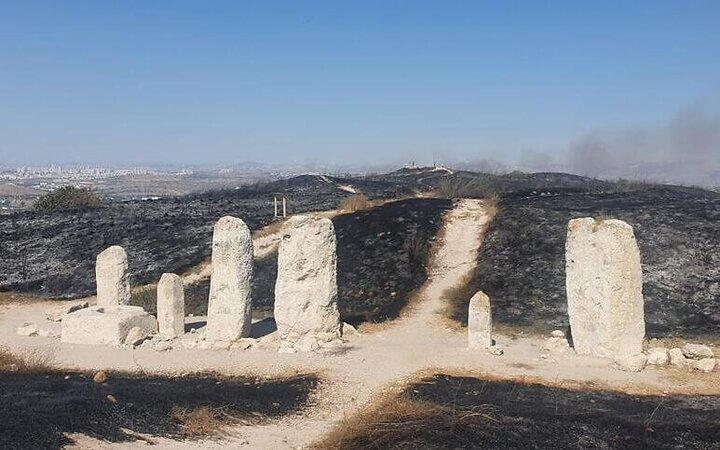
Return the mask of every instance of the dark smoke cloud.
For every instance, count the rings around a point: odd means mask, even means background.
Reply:
[[[679,111],[665,124],[657,128],[639,127],[611,132],[595,132],[582,137],[571,144],[564,165],[567,170],[579,174],[604,178],[619,178],[642,179],[696,185],[715,186],[720,185],[720,117],[712,115],[700,107],[691,107]]]

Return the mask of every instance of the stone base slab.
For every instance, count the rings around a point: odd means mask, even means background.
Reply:
[[[157,332],[157,322],[154,316],[147,313],[142,307],[134,306],[120,306],[116,307],[94,306],[69,313],[63,317],[61,329],[61,342],[67,343],[118,346],[124,342],[130,329],[134,327],[138,327],[149,335]]]

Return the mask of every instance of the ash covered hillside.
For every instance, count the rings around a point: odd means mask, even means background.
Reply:
[[[476,289],[483,289],[491,298],[494,318],[498,323],[534,327],[544,330],[567,325],[565,285],[565,245],[567,222],[572,218],[589,216],[621,219],[633,226],[642,257],[647,335],[652,336],[670,335],[699,336],[716,333],[720,326],[720,194],[705,190],[661,185],[625,186],[619,183],[608,190],[554,194],[538,192],[531,196],[511,194],[502,196],[499,212],[486,235],[479,257],[478,266],[468,288],[456,298],[454,317],[462,322],[466,322],[469,297]]]
[[[94,265],[96,255],[109,245],[121,245],[127,249],[133,283],[138,284],[156,281],[163,272],[181,272],[200,262],[210,254],[213,224],[223,215],[233,215],[242,218],[253,231],[273,220],[272,193],[283,193],[288,197],[290,213],[332,209],[355,190],[361,191],[372,198],[392,197],[409,193],[407,189],[379,180],[348,179],[313,175],[305,175],[286,180],[246,186],[236,190],[211,192],[180,197],[147,201],[110,202],[97,209],[51,213],[25,212],[0,216],[0,289],[32,293],[50,297],[76,297],[94,294]]]
[[[390,202],[369,210],[339,215],[333,219],[337,240],[337,266],[338,304],[343,320],[354,324],[366,322],[376,322],[394,318],[407,303],[414,290],[420,287],[429,276],[426,270],[430,247],[441,226],[443,213],[452,207],[451,200],[416,198]],[[254,309],[262,311],[271,311],[274,304],[274,290],[277,273],[277,252],[260,260],[256,260],[252,295]],[[198,315],[206,315],[209,290],[209,279],[186,287],[186,312]],[[133,301],[151,311],[155,309],[154,291],[135,296]]]

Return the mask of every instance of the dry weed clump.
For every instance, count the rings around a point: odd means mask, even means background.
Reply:
[[[371,209],[373,207],[373,203],[363,194],[357,194],[346,198],[339,204],[338,209],[344,213],[349,213]]]
[[[459,198],[490,198],[498,196],[497,191],[489,180],[478,178],[471,178],[459,179],[447,179],[442,182],[434,192],[439,197],[452,199]]]
[[[489,422],[498,422],[493,416],[494,407],[490,405],[481,405],[468,409],[457,409],[422,400],[412,400],[400,397],[382,401],[356,415],[342,420],[339,425],[322,440],[312,447],[317,450],[349,449],[422,448],[424,443],[439,439],[449,439],[454,442],[463,441],[462,434],[467,433],[468,428],[477,428],[479,435]],[[435,435],[436,439],[428,436]]]
[[[4,347],[0,347],[0,372],[11,372],[27,374],[39,374],[52,372],[54,370],[51,365],[52,359],[49,355],[36,350],[27,352],[21,355],[14,354]]]
[[[173,421],[179,428],[183,437],[190,438],[198,438],[222,434],[232,421],[224,420],[220,412],[207,406],[201,406],[193,409],[189,409],[176,405],[171,408],[170,415]]]

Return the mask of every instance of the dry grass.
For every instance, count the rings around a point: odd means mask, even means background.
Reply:
[[[493,416],[495,409],[492,405],[482,405],[466,410],[460,410],[426,401],[413,400],[395,396],[379,401],[355,415],[344,419],[328,434],[311,448],[318,450],[343,449],[356,449],[413,448],[413,444],[420,436],[432,434],[445,438],[456,433],[465,433],[469,427],[481,427],[490,422],[498,422]]]
[[[201,406],[193,409],[189,409],[176,405],[171,410],[170,415],[174,423],[180,428],[182,436],[188,438],[198,438],[223,434],[225,430],[232,422],[223,417],[219,411],[206,406]]]
[[[287,221],[288,217],[282,217],[274,219],[274,221],[263,227],[255,231],[252,235],[254,239],[262,238],[271,235],[279,233],[283,225]]]
[[[364,194],[357,194],[346,198],[339,204],[338,209],[344,213],[350,213],[367,210],[373,208],[374,206],[373,202],[368,199]]]
[[[486,198],[497,197],[497,191],[488,180],[477,178],[469,178],[464,179],[448,179],[443,181],[433,193],[438,197],[451,199],[464,198]]]
[[[4,347],[0,347],[0,372],[11,372],[29,374],[37,374],[48,373],[54,371],[51,365],[53,359],[48,355],[39,351],[29,351],[21,355],[14,354]]]

